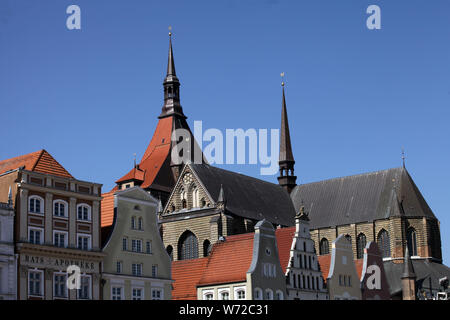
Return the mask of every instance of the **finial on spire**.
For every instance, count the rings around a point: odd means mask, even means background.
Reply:
[[[283,88],[285,84],[284,78],[285,76],[285,74],[283,71],[280,75],[282,79],[281,85],[282,85]]]
[[[406,160],[405,154],[404,147],[402,147],[402,160],[403,168],[405,168],[405,158]]]
[[[169,37],[171,37],[172,33],[172,31],[171,33],[172,27],[170,26],[168,27],[169,33]]]
[[[134,168],[138,167],[137,166],[136,161],[136,153],[132,154],[134,155]]]

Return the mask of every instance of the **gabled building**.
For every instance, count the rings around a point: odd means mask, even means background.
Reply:
[[[225,237],[213,246],[211,253],[208,257],[181,261],[173,261],[173,277],[175,281],[173,295],[174,299],[180,299],[193,298],[195,290],[197,300],[284,300],[286,295],[285,277],[280,264],[274,228],[271,223],[264,220],[256,224],[254,233],[249,233]]]
[[[11,196],[15,214],[15,250],[18,255],[17,299],[64,299],[100,299],[100,266],[104,256],[100,249],[100,218],[101,184],[77,180],[44,149],[36,152],[6,160],[0,161],[0,201],[5,202],[2,197],[11,186]],[[79,290],[69,290],[66,284],[68,266],[79,267],[80,275]]]
[[[263,219],[275,226],[290,226],[294,225],[295,212],[288,195],[282,187],[268,182],[205,164],[186,164],[176,184],[160,217],[160,222],[162,226],[163,238],[167,250],[174,260],[183,260],[208,256],[210,246],[218,241],[220,237],[226,237],[237,234],[253,232],[257,222]]]
[[[387,300],[391,299],[389,285],[384,268],[382,256],[375,242],[370,241],[364,249],[363,266],[361,272],[360,278],[362,294],[362,300]]]
[[[329,300],[328,291],[324,283],[314,246],[314,242],[311,239],[309,227],[309,217],[302,206],[295,217],[296,227],[282,228],[276,230],[277,243],[280,259],[286,279],[287,295],[286,299],[293,300]]]
[[[0,300],[15,300],[17,291],[17,256],[15,255],[14,240],[14,209],[11,188],[9,188],[8,196],[8,200],[6,203],[0,202]]]
[[[104,236],[105,242],[103,249],[105,256],[102,270],[103,290],[103,300],[169,300],[171,296],[171,261],[166,251],[159,233],[157,218],[157,211],[158,201],[147,192],[137,186],[115,192],[114,197],[114,210],[115,214],[112,228],[102,230],[108,234]]]
[[[332,244],[332,250],[328,273],[326,282],[329,293],[330,300],[361,300],[360,276],[358,274],[355,265],[350,240],[345,235],[340,235]]]

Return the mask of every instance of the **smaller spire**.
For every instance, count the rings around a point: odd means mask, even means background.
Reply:
[[[403,270],[402,279],[404,278],[415,279],[416,277],[414,270],[414,269],[408,247],[407,245],[406,247],[404,259],[404,268]]]
[[[405,154],[404,147],[402,147],[402,165],[404,169],[405,167],[405,158],[406,160]]]
[[[226,201],[223,188],[223,185],[221,184],[218,198],[217,203],[225,204]]]
[[[12,195],[12,190],[11,186],[9,186],[8,197],[8,204],[11,208],[13,204]]]

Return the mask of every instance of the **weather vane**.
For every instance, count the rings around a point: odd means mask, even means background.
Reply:
[[[283,87],[285,85],[284,78],[285,74],[283,71],[280,75],[282,79],[282,83],[281,83]]]
[[[172,28],[170,25],[168,28],[169,32],[169,36],[173,35],[172,34],[172,31],[171,33]]]

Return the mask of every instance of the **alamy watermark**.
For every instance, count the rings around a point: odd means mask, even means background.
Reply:
[[[194,121],[194,141],[191,140],[192,136],[190,131],[186,129],[177,129],[172,132],[172,138],[173,146],[171,152],[171,157],[174,164],[191,163],[199,164],[203,162],[203,154],[210,164],[240,164],[261,165],[260,172],[261,175],[274,175],[278,170],[279,142],[279,129],[258,129],[250,128],[244,131],[242,128],[234,129],[226,129],[224,134],[221,130],[214,128],[210,128],[204,131],[202,121]]]

